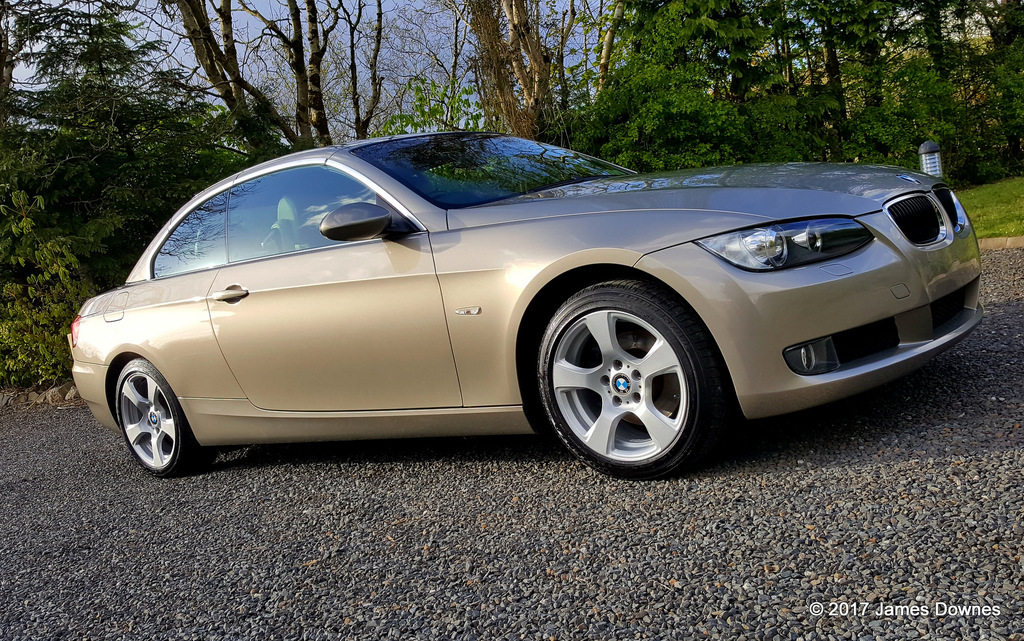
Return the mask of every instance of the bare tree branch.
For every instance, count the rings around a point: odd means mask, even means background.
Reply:
[[[383,32],[383,13],[382,0],[375,0],[376,15],[370,36],[372,40],[372,48],[366,63],[369,75],[370,94],[364,105],[360,87],[360,68],[358,55],[361,25],[366,5],[365,0],[357,0],[354,12],[343,3],[340,5],[341,19],[348,28],[348,50],[347,65],[349,73],[349,97],[352,105],[353,123],[357,140],[368,137],[371,124],[376,115],[381,101],[383,80],[379,72],[379,64]]]
[[[552,54],[541,35],[539,25],[540,3],[535,0],[529,6],[525,0],[500,0],[500,14],[497,0],[468,0],[470,24],[477,41],[477,61],[485,110],[499,117],[512,132],[523,137],[534,138],[538,133],[542,111],[550,105]],[[572,22],[567,19],[565,26],[570,29],[575,19],[575,8],[572,7]]]

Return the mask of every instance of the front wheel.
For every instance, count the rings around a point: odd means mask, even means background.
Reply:
[[[538,366],[541,402],[558,436],[573,454],[599,471],[623,478],[646,479],[662,477],[692,465],[713,448],[724,428],[726,403],[724,372],[715,344],[696,314],[675,296],[655,285],[637,281],[612,281],[588,287],[570,298],[554,314],[541,341]]]
[[[132,361],[124,368],[118,381],[117,416],[125,441],[132,456],[145,470],[158,477],[170,477],[191,471],[210,461],[215,451],[201,447],[195,439],[182,409],[167,381],[149,361],[140,358]]]

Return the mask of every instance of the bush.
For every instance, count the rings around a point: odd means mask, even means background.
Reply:
[[[618,69],[592,105],[585,109],[573,141],[575,148],[640,171],[655,171],[735,163],[740,159],[738,151],[746,147],[741,116],[733,103],[715,99],[708,91],[698,69],[674,68],[637,62]]]
[[[103,8],[92,15],[61,7],[60,20],[35,26],[46,30],[32,61],[38,85],[9,92],[0,103],[0,144],[0,322],[0,384],[35,385],[68,378],[70,361],[65,335],[82,302],[95,292],[121,284],[152,236],[176,210],[198,190],[256,160],[238,151],[229,114],[208,104],[184,87],[182,75],[159,67],[159,43],[141,41],[134,28]]]
[[[21,191],[13,193],[11,205],[0,205],[0,243],[11,273],[17,273],[22,277],[7,279],[2,288],[3,302],[0,306],[0,384],[30,386],[63,380],[69,378],[71,361],[66,336],[69,326],[81,304],[95,292],[90,281],[82,272],[74,248],[84,240],[59,235],[52,227],[40,226],[47,222],[43,199],[39,197],[31,198]]]

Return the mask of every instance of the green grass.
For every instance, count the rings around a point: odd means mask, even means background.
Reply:
[[[979,238],[1024,236],[1024,178],[1015,178],[956,192],[968,214]]]

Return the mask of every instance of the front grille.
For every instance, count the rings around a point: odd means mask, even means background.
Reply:
[[[899,335],[894,318],[890,318],[840,332],[832,335],[833,342],[839,362],[844,365],[851,361],[866,357],[899,345]]]
[[[938,239],[941,231],[940,216],[937,208],[931,199],[923,195],[917,195],[890,203],[885,207],[894,222],[904,235],[912,242],[916,244],[925,244],[933,242]]]
[[[932,326],[934,330],[955,318],[964,308],[965,304],[965,288],[962,288],[931,303]]]

